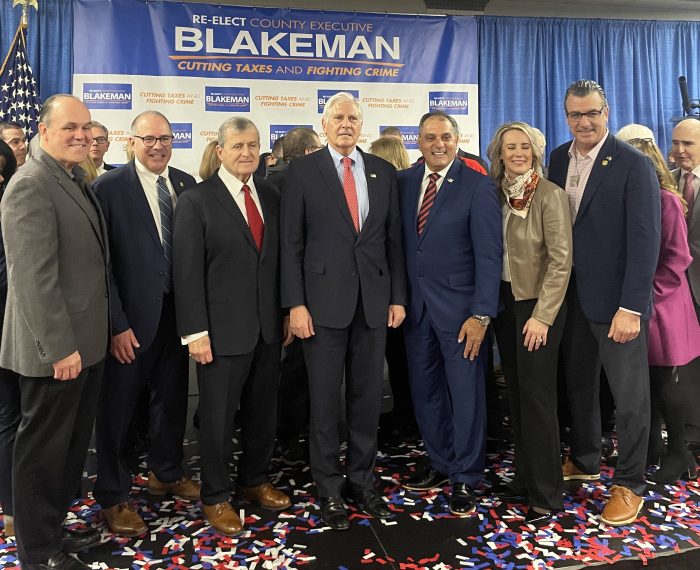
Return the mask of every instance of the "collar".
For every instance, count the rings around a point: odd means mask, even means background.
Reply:
[[[574,139],[569,147],[568,154],[570,158],[574,158],[575,154],[582,158],[590,157],[592,161],[595,161],[601,149],[605,142],[608,138],[609,134],[609,130],[606,129],[604,135],[596,146],[591,149],[586,155],[581,155],[577,150],[575,146],[576,141]]]
[[[139,158],[134,158],[136,171],[139,177],[144,179],[155,186],[159,177],[161,176],[168,180],[169,180],[169,168],[167,165],[162,173],[158,174],[154,173],[146,168],[138,159]]]
[[[693,173],[696,177],[700,178],[700,165],[689,171],[685,170],[681,168],[680,171],[680,179],[684,179],[686,174],[689,172]]]
[[[337,167],[341,164],[341,160],[346,156],[341,154],[330,145],[326,145],[329,151],[333,160],[335,166]],[[356,145],[350,154],[346,155],[351,158],[354,164],[358,163],[359,156],[359,152]]]
[[[232,195],[241,192],[243,185],[246,183],[251,190],[251,192],[255,191],[255,185],[253,179],[253,175],[251,174],[247,182],[245,183],[232,174],[222,165],[218,170],[218,175],[221,180]]]
[[[452,166],[457,159],[456,158],[445,167],[441,170],[437,172],[440,176],[441,179],[444,179]],[[425,181],[433,171],[427,166],[427,163],[425,163],[424,173],[421,181]]]

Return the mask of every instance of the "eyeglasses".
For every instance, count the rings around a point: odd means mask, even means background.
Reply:
[[[107,143],[108,141],[107,137],[103,137],[101,136],[99,137],[94,137],[93,139],[93,143],[100,145]]]
[[[157,141],[159,141],[163,147],[171,146],[174,138],[172,135],[164,135],[159,137],[149,136],[145,136],[131,135],[135,138],[141,139],[143,143],[146,147],[150,148],[154,147]]]
[[[573,121],[573,122],[578,123],[584,116],[590,121],[596,120],[600,117],[607,106],[605,105],[599,110],[594,110],[582,113],[578,112],[567,112],[567,117]]]

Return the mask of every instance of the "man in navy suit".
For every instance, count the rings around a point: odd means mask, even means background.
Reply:
[[[487,346],[483,342],[490,317],[496,317],[502,264],[502,243],[501,214],[495,187],[491,179],[466,166],[457,156],[459,134],[457,122],[444,112],[430,112],[420,119],[418,143],[425,161],[399,173],[399,193],[410,298],[404,330],[410,383],[418,425],[430,460],[430,466],[409,479],[404,485],[407,489],[424,491],[452,482],[452,491],[449,506],[453,514],[466,515],[474,511],[476,504],[474,489],[483,477],[485,426],[485,374]]]
[[[112,255],[110,282],[111,354],[107,359],[96,425],[98,465],[94,495],[112,532],[126,536],[139,536],[148,530],[143,520],[128,502],[132,483],[130,471],[126,461],[126,436],[138,401],[144,391],[148,391],[150,434],[148,489],[151,493],[160,495],[168,493],[190,500],[199,499],[199,487],[186,476],[181,465],[187,406],[188,370],[187,352],[181,345],[176,330],[171,261],[172,232],[172,215],[179,193],[196,183],[191,176],[168,165],[172,152],[173,134],[167,117],[155,111],[146,111],[133,120],[129,144],[134,152],[134,160],[99,177],[93,186],[106,218]]]
[[[320,151],[298,158],[290,163],[282,199],[281,265],[282,269],[281,305],[290,308],[290,324],[293,334],[302,339],[309,379],[310,403],[310,446],[311,470],[320,500],[322,518],[333,530],[346,530],[350,525],[341,495],[345,478],[340,466],[340,444],[338,435],[341,384],[345,370],[348,441],[345,470],[350,493],[361,509],[375,517],[388,518],[392,513],[373,486],[385,343],[387,326],[398,327],[405,317],[406,287],[395,169],[383,159],[363,153],[356,146],[362,128],[362,113],[359,103],[351,94],[342,92],[329,98],[321,121],[329,145]]]
[[[567,292],[568,312],[562,346],[567,391],[571,412],[571,455],[562,467],[564,480],[595,480],[600,477],[601,431],[599,397],[599,382],[601,363],[605,370],[615,402],[619,455],[610,498],[601,514],[602,521],[613,526],[633,523],[641,509],[649,432],[650,410],[646,323],[652,309],[652,286],[660,245],[660,194],[658,182],[650,160],[631,146],[616,139],[607,129],[608,107],[604,91],[594,80],[579,80],[568,87],[564,102],[568,125],[575,139],[552,151],[549,172],[551,180],[567,191],[573,224],[574,268]]]

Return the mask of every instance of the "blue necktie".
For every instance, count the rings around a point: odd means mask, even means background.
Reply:
[[[159,176],[157,182],[157,189],[161,223],[163,252],[166,262],[166,282],[164,286],[165,293],[169,293],[171,289],[172,243],[172,220],[173,210],[171,197],[164,178]]]

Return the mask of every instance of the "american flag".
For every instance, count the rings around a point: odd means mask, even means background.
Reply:
[[[0,69],[0,121],[7,121],[14,122],[23,127],[28,139],[38,132],[38,117],[41,106],[41,101],[38,94],[38,88],[28,61],[23,26],[20,24],[14,38],[8,54]]]

